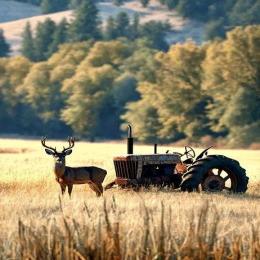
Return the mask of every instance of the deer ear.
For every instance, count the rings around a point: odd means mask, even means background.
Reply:
[[[66,151],[65,152],[65,156],[70,155],[72,152],[72,150],[70,149]]]
[[[54,152],[52,150],[46,149],[45,148],[45,152],[49,155],[54,155]]]

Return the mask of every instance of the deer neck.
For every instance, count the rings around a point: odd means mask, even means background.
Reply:
[[[57,163],[56,161],[54,168],[54,172],[56,176],[56,177],[61,178],[64,176],[66,165],[65,167],[65,162],[63,163]]]

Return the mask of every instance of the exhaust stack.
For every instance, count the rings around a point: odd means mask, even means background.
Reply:
[[[133,141],[132,132],[132,128],[130,124],[128,126],[128,131],[127,146],[127,154],[133,154]]]
[[[154,144],[154,154],[157,154],[157,144]]]

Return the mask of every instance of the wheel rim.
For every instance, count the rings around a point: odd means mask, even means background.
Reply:
[[[235,191],[237,185],[237,181],[235,176],[234,173],[229,170],[227,170],[223,168],[213,168],[208,171],[206,178],[203,181],[201,185],[202,186],[202,190],[210,192],[222,192],[220,191],[230,192]]]

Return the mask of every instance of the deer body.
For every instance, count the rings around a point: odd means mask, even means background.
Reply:
[[[106,171],[100,168],[92,166],[93,167],[75,167],[75,168],[66,166],[62,175],[60,169],[57,171],[55,168],[55,173],[57,182],[59,183],[61,187],[62,193],[64,193],[66,189],[67,186],[69,195],[71,195],[73,185],[82,184],[88,184],[92,190],[94,190],[98,196],[102,195],[103,191],[103,188],[102,183],[104,180],[107,173]]]
[[[92,190],[96,192],[97,196],[101,196],[103,193],[103,188],[102,184],[104,180],[107,173],[106,170],[94,166],[84,167],[70,167],[66,166],[65,159],[66,156],[72,153],[72,148],[74,145],[74,139],[69,138],[69,144],[70,144],[69,148],[64,148],[62,152],[60,153],[56,151],[56,148],[49,147],[45,145],[46,138],[42,140],[42,145],[48,149],[44,149],[48,155],[52,155],[55,158],[54,173],[57,181],[60,185],[62,193],[63,195],[66,190],[66,187],[68,187],[68,192],[71,197],[73,186],[75,184],[88,184]]]

